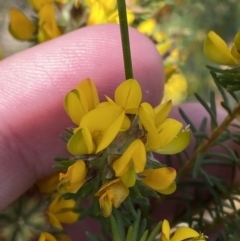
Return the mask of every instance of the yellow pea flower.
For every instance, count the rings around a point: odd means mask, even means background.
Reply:
[[[165,84],[164,91],[164,95],[162,101],[162,103],[164,103],[169,100],[172,100],[173,105],[179,104],[181,102],[186,98],[187,94],[187,90],[188,86],[187,81],[184,75],[179,73],[177,74],[171,74],[171,75]],[[173,69],[171,70],[175,71],[173,66]]]
[[[208,34],[206,39],[204,43],[204,53],[207,58],[213,62],[222,65],[228,65],[232,66],[240,64],[239,63],[240,58],[238,59],[233,55],[227,45],[222,38],[218,36],[215,32],[211,31]],[[235,41],[237,41],[236,42],[238,46],[238,38],[240,37],[237,37]]]
[[[80,123],[79,128],[75,132],[73,136],[69,140],[67,146],[69,152],[74,155],[85,154],[97,153],[101,151],[111,144],[111,143],[118,133],[123,123],[125,114],[123,108],[119,106],[115,105],[103,105],[91,111],[84,115]]]
[[[79,160],[69,167],[66,174],[61,173],[59,174],[59,178],[60,182],[58,186],[58,191],[60,194],[69,193],[75,193],[82,187],[86,180],[85,179],[87,175],[87,171],[88,171],[85,163],[83,160]]]
[[[66,96],[64,102],[64,106],[65,110],[71,119],[75,124],[79,125],[82,118],[86,113],[93,109],[100,103],[98,93],[96,87],[94,83],[91,79],[87,78],[80,82],[77,86],[77,88],[69,92]]]
[[[67,3],[67,0],[28,0],[29,3],[38,13],[41,8],[42,7],[46,4],[54,2],[63,4]]]
[[[181,130],[165,147],[161,149],[160,149],[153,151],[160,154],[164,154],[166,155],[171,154],[175,154],[180,152],[184,150],[188,145],[190,141],[191,137],[191,133],[187,126],[186,128]]]
[[[182,124],[176,120],[171,118],[167,118],[168,115],[172,107],[172,102],[168,101],[167,103],[159,105],[153,109],[149,103],[142,103],[139,108],[139,115],[140,121],[143,126],[147,131],[147,142],[146,147],[150,150],[158,153],[167,154],[175,154],[180,152],[186,148],[190,141],[190,133],[188,129],[182,130]]]
[[[112,206],[115,206],[113,207],[118,208],[121,204],[127,197],[129,195],[129,191],[128,187],[125,186],[122,181],[118,178],[118,179],[113,180],[104,184],[101,188],[101,189],[94,195],[99,197],[99,202],[100,208],[104,217],[109,217],[112,211]]]
[[[66,223],[70,224],[75,222],[77,221],[79,217],[79,213],[74,212],[73,210],[75,207],[75,200],[72,199],[66,200],[65,199],[60,197],[61,196],[57,194],[50,205],[47,213],[50,221],[51,225],[59,229],[63,229],[61,223]]]
[[[39,20],[38,24],[39,28],[38,33],[38,40],[40,43],[57,37],[61,35],[61,33],[60,29],[57,25],[55,14],[54,6],[53,3],[47,3],[49,4],[44,4],[40,9],[38,15],[39,13]]]
[[[136,173],[144,172],[143,171],[146,163],[146,152],[145,147],[141,140],[137,139],[131,143],[127,149],[123,154],[121,157],[114,161],[112,166],[115,172],[115,175],[120,178],[125,185],[129,187],[131,187],[135,185],[136,177]]]
[[[38,24],[36,25],[29,20],[22,12],[14,8],[11,8],[9,13],[10,15],[10,23],[9,28],[10,32],[16,39],[23,40],[33,40],[37,39],[40,43],[52,39],[61,35],[61,31],[57,24],[55,14],[54,6],[53,1],[47,0],[41,0],[37,1],[33,0],[29,1],[38,13]],[[21,27],[24,26],[24,28]]]
[[[29,4],[38,12],[41,8],[43,6],[46,4],[53,2],[53,0],[28,0]]]
[[[118,23],[119,25],[119,16],[117,8],[115,11],[110,14],[107,18],[108,22],[111,23]],[[135,16],[133,12],[129,9],[128,8],[126,9],[127,19],[128,25],[131,25],[133,22],[135,18]]]
[[[51,234],[47,232],[42,232],[38,240],[39,241],[57,241],[57,239]]]
[[[141,88],[137,80],[133,79],[128,79],[120,84],[115,91],[114,98],[117,105],[124,107],[126,115],[127,114],[136,114],[138,110],[138,108],[141,102],[142,98],[142,93]]]
[[[162,224],[162,230],[161,234],[160,241],[178,241],[182,240],[197,241],[205,241],[206,239],[206,237],[202,234],[200,234],[193,229],[188,227],[178,227],[176,231],[172,237],[170,239],[170,226],[168,221],[166,220],[164,220]]]
[[[94,25],[108,23],[119,23],[117,7],[117,3],[116,0],[110,0],[106,1],[102,0],[85,0],[86,3],[90,9],[90,13],[88,17],[87,25]],[[132,23],[134,19],[134,15],[133,12],[128,9],[127,10],[127,14],[128,24]]]
[[[148,19],[144,21],[143,21],[138,25],[137,30],[143,34],[150,36],[154,31],[156,27],[156,20],[152,18]]]
[[[59,173],[56,173],[40,180],[36,183],[41,193],[51,193],[57,190],[58,182],[59,184]]]
[[[32,40],[36,39],[37,27],[26,17],[24,13],[23,13],[19,10],[15,8],[10,8],[9,15],[10,15],[10,19],[9,30],[13,37],[17,38],[16,39],[25,41],[28,40]]]
[[[169,194],[173,193],[176,189],[176,185],[175,181],[176,177],[176,171],[174,168],[168,167],[161,167],[163,168],[151,169],[145,169],[141,174],[142,178],[141,179],[144,184],[150,188],[160,193],[165,194]]]
[[[126,114],[135,114],[138,112],[139,104],[141,103],[142,97],[142,93],[141,88],[137,80],[133,79],[128,79],[120,84],[115,91],[114,97],[114,101],[110,98],[106,96],[108,102],[104,102],[99,105],[106,105],[111,104],[115,105],[115,104],[124,108]],[[127,115],[125,115],[123,123],[120,131],[124,131],[129,129],[131,124],[131,122]]]
[[[235,59],[236,58],[239,62],[240,60],[240,31],[237,31],[239,32],[235,35],[234,39],[234,43],[231,49],[231,53]]]
[[[162,56],[168,52],[168,50],[169,52],[171,48],[173,44],[174,43],[170,40],[167,40],[161,43],[158,43],[156,46],[157,49],[161,56]]]
[[[181,130],[182,128],[182,124],[176,120],[174,119],[169,118],[165,119],[165,118],[168,114],[171,108],[171,102],[169,102],[165,105],[159,105],[154,110],[150,104],[145,102],[140,105],[139,110],[139,117],[142,124],[147,131],[147,147],[148,149],[153,151],[157,150],[162,149],[168,145],[177,135]],[[172,151],[176,153],[174,149]]]
[[[113,12],[116,8],[116,0],[111,0],[107,1],[101,0],[85,0],[86,3],[90,9],[90,13],[88,18],[87,25],[93,25],[107,23],[108,21],[108,15]]]
[[[107,23],[107,16],[105,11],[104,10],[103,6],[97,1],[96,1],[91,8],[87,23],[88,26],[93,25],[101,24],[106,23]]]
[[[116,0],[106,0],[108,1],[100,0],[85,0],[86,5],[87,4],[90,9],[97,3],[101,6],[106,14],[108,14],[115,10],[115,9],[117,5],[117,4]]]
[[[51,234],[47,232],[42,232],[38,240],[39,241],[72,241],[72,239],[68,236],[64,234],[57,234],[54,236]]]

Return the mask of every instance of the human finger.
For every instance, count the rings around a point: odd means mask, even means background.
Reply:
[[[84,28],[46,43],[39,45],[8,58],[0,63],[0,80],[1,86],[0,105],[1,127],[0,143],[1,147],[0,158],[0,181],[1,185],[0,198],[0,211],[31,186],[36,180],[52,173],[53,157],[66,155],[65,145],[58,136],[67,127],[72,125],[63,110],[63,104],[64,95],[75,86],[81,80],[87,77],[92,78],[95,82],[101,98],[105,95],[112,96],[114,90],[119,83],[124,80],[123,62],[122,58],[119,25],[103,25]],[[148,39],[135,30],[130,29],[130,33],[134,75],[139,81],[142,87],[144,100],[148,101],[154,105],[158,104],[162,95],[164,77],[161,59],[154,46]]]

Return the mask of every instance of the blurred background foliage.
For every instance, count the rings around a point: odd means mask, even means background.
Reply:
[[[209,30],[213,30],[224,39],[228,42],[231,43],[234,36],[237,31],[240,24],[240,19],[238,15],[240,11],[240,5],[237,0],[225,0],[221,1],[215,0],[203,0],[199,1],[189,0],[167,0],[163,1],[159,0],[128,0],[128,5],[141,6],[141,8],[135,8],[136,12],[146,11],[144,17],[154,17],[159,23],[158,27],[159,31],[164,32],[174,40],[174,47],[178,50],[179,60],[178,64],[188,83],[188,87],[187,100],[194,100],[193,92],[198,92],[204,97],[209,96],[209,93],[214,87],[211,76],[205,65],[209,63],[203,53],[203,43]],[[7,1],[0,1],[0,50],[0,54],[4,58],[9,56],[30,46],[31,42],[22,42],[14,39],[8,31],[9,21],[9,11],[10,7],[15,7],[22,10],[27,15],[31,15],[32,9],[26,0],[11,0]],[[135,20],[135,27],[138,23]]]

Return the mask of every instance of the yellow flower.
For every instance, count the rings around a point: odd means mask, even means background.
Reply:
[[[118,17],[117,4],[116,0],[110,0],[106,1],[102,0],[85,0],[86,3],[90,9],[90,13],[88,17],[87,25],[93,25],[102,24],[110,22],[113,23],[117,23],[119,22]],[[128,23],[130,24],[133,22],[134,18],[134,14],[128,9],[127,8],[127,13]]]
[[[67,146],[69,152],[74,155],[86,154],[97,153],[109,146],[120,130],[123,123],[124,117],[124,110],[122,107],[115,105],[103,105],[87,113],[81,120],[79,128],[75,130],[74,134],[69,140]]]
[[[74,212],[73,210],[75,207],[75,200],[72,199],[66,200],[63,198],[62,198],[57,194],[50,205],[47,213],[48,215],[50,224],[55,227],[59,229],[63,229],[61,223],[67,223],[69,224],[74,223],[77,221],[79,217],[79,213]]]
[[[54,2],[64,4],[68,1],[66,0],[28,0],[29,4],[38,12],[41,8],[42,7],[46,4]]]
[[[53,3],[49,3],[44,5],[40,8],[38,15],[39,13],[38,32],[38,40],[40,43],[57,37],[61,35],[61,33],[60,29],[57,25],[55,14],[54,6]]]
[[[120,84],[115,91],[114,97],[114,101],[110,98],[106,96],[108,102],[104,102],[100,105],[105,105],[110,104],[115,105],[115,104],[124,108],[125,114],[137,114],[139,106],[141,102],[142,98],[142,93],[141,88],[137,80],[133,79],[128,79]],[[125,115],[123,123],[121,127],[120,131],[124,131],[129,129],[130,128],[131,122],[127,115]]]
[[[122,107],[124,107],[126,115],[127,114],[136,114],[138,110],[138,108],[141,102],[142,98],[142,93],[141,88],[137,80],[133,79],[128,79],[120,84],[115,91],[114,99],[116,104]]]
[[[59,180],[59,173],[56,173],[40,180],[36,183],[41,193],[51,193],[57,190],[57,188]]]
[[[119,25],[119,18],[118,11],[117,9],[109,15],[107,19],[109,23],[118,23]],[[133,22],[135,18],[135,16],[133,12],[129,9],[126,9],[127,19],[128,25],[131,25]]]
[[[165,84],[164,90],[164,94],[163,98],[161,102],[164,103],[169,100],[172,100],[173,105],[179,104],[180,103],[186,98],[187,94],[187,90],[188,84],[187,86],[187,81],[184,75],[180,74],[172,74]]]
[[[115,175],[120,178],[125,185],[129,187],[131,187],[135,185],[136,177],[136,173],[139,173],[143,171],[145,167],[146,161],[146,152],[145,147],[141,140],[137,139],[136,140],[132,142],[122,156],[116,160],[114,162],[112,166],[115,172]]]
[[[47,232],[42,232],[38,240],[39,241],[57,241],[57,239],[51,234]]]
[[[72,239],[68,236],[64,234],[56,234],[55,237],[51,234],[47,232],[42,232],[38,240],[39,241],[72,241]]]
[[[112,206],[115,206],[113,207],[118,208],[121,204],[127,197],[129,195],[129,191],[128,187],[125,186],[119,178],[114,180],[113,180],[104,184],[101,188],[95,195],[95,196],[99,196],[99,202],[100,208],[104,217],[109,217],[112,211]]]
[[[13,37],[14,37],[19,40],[33,40],[36,38],[37,26],[34,25],[22,12],[15,8],[10,8],[9,15],[10,15],[10,19],[9,30]]]
[[[161,234],[160,241],[179,241],[183,240],[196,241],[205,241],[206,239],[206,237],[202,234],[200,234],[194,230],[190,228],[186,227],[178,227],[171,239],[170,236],[170,229],[169,222],[166,220],[164,220],[162,224],[162,230]]]
[[[163,168],[151,169],[145,169],[141,174],[142,178],[141,179],[144,184],[150,188],[160,193],[165,194],[169,194],[173,193],[176,189],[176,184],[174,180],[176,179],[176,170],[172,168],[168,167],[161,167]]]
[[[77,88],[69,92],[66,96],[64,102],[64,106],[65,110],[71,119],[75,124],[79,125],[82,118],[86,113],[95,108],[100,103],[98,93],[96,87],[94,83],[91,79],[87,78],[80,82],[77,86]]]
[[[36,25],[29,20],[22,12],[15,8],[11,8],[9,12],[10,16],[10,23],[9,28],[10,32],[16,39],[23,40],[38,40],[38,42],[43,42],[61,35],[60,29],[57,25],[54,8],[53,1],[47,0],[41,0],[39,1],[33,0],[29,1],[33,6],[38,13],[38,24]]]
[[[156,27],[156,20],[152,18],[148,19],[144,21],[143,21],[138,25],[137,30],[143,34],[150,36],[154,31]]]
[[[60,182],[58,186],[58,191],[60,194],[69,193],[75,193],[82,187],[86,180],[85,179],[87,175],[87,171],[88,171],[85,163],[83,160],[79,160],[69,167],[67,173],[65,174],[61,173],[59,174],[59,178]]]
[[[208,59],[215,63],[222,65],[229,65],[231,66],[238,65],[240,60],[240,56],[238,52],[238,55],[236,49],[240,50],[240,33],[239,33],[235,36],[234,43],[233,47],[231,52],[227,45],[222,38],[219,37],[215,32],[211,31],[208,34],[204,44],[204,53]]]
[[[146,144],[147,149],[160,153],[165,154],[174,154],[179,152],[183,150],[189,144],[190,140],[190,133],[185,134],[184,136],[181,134],[182,124],[176,120],[170,118],[166,118],[171,110],[172,104],[170,100],[166,103],[158,106],[153,109],[151,105],[147,103],[142,103],[139,108],[139,115],[140,121],[143,126],[147,131],[147,146]],[[173,140],[174,145],[170,144]],[[165,152],[165,148],[168,150]],[[177,136],[180,134],[179,138]]]

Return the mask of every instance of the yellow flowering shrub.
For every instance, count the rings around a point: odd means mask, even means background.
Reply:
[[[172,106],[171,100],[164,104],[160,104],[154,108],[148,102],[142,102],[142,92],[139,83],[134,79],[129,79],[120,84],[116,89],[113,100],[107,96],[105,101],[100,102],[94,82],[90,79],[84,79],[77,87],[66,95],[64,102],[64,107],[67,113],[76,126],[71,129],[71,134],[68,138],[67,145],[68,151],[74,156],[66,174],[60,173],[60,182],[58,186],[59,193],[74,193],[81,192],[83,196],[90,182],[94,183],[92,190],[99,199],[99,207],[104,217],[110,216],[112,207],[118,208],[130,193],[129,187],[133,187],[150,189],[154,192],[165,194],[169,194],[175,191],[176,187],[175,181],[176,175],[176,171],[172,168],[167,167],[148,157],[153,152],[168,154],[178,153],[185,149],[190,140],[190,133],[188,129],[184,129],[181,123],[175,119],[167,118]]]

